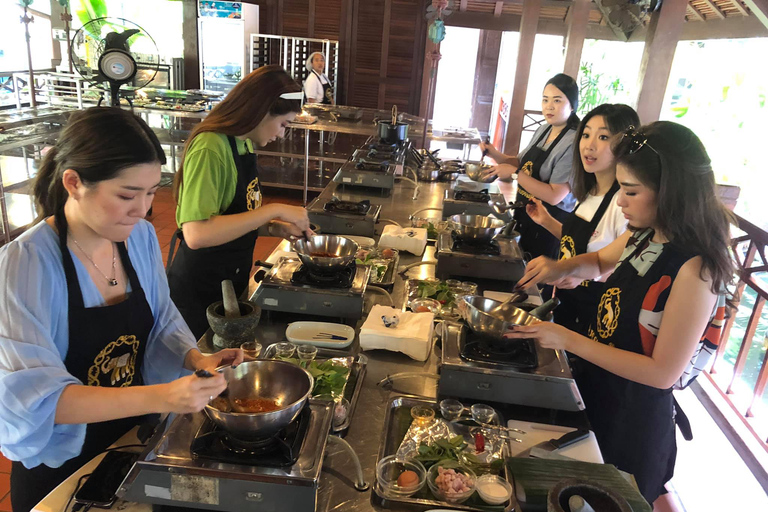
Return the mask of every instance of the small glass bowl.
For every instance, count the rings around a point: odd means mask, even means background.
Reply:
[[[254,341],[252,342],[246,342],[241,344],[240,348],[243,350],[246,360],[254,360],[260,356],[262,349],[262,345],[259,343]]]
[[[282,342],[275,345],[275,354],[276,358],[285,360],[291,358],[294,354],[297,346],[290,342]]]
[[[463,295],[477,295],[478,287],[477,283],[466,281],[461,283],[461,287]]]
[[[429,423],[434,420],[435,416],[435,411],[430,407],[420,406],[411,408],[410,412],[413,419],[418,425],[424,425]]]
[[[464,410],[464,406],[460,401],[452,399],[443,399],[439,404],[441,414],[445,420],[449,421],[453,421],[459,418]]]
[[[417,313],[426,312],[430,312],[436,315],[440,313],[442,306],[437,300],[428,298],[418,298],[412,300],[409,305],[411,311]]]
[[[435,463],[430,469],[427,474],[427,484],[431,492],[438,500],[450,503],[463,503],[475,492],[477,479],[475,473],[470,469],[462,464],[450,459],[446,459]],[[470,489],[462,493],[446,493],[439,489],[435,481],[438,476],[438,468],[449,469],[453,469],[456,473],[461,473],[469,477],[470,483],[466,486]]]
[[[470,410],[472,417],[477,423],[482,424],[492,424],[492,423],[496,416],[496,412],[495,409],[487,405],[478,403],[471,406]]]
[[[317,347],[313,345],[304,344],[297,346],[296,351],[297,356],[299,360],[303,367],[308,366],[311,361],[315,359],[318,351]]]
[[[496,475],[487,474],[480,477],[476,480],[476,489],[481,499],[486,503],[490,505],[500,505],[506,503],[511,497],[513,490],[511,484],[504,479]],[[507,494],[503,497],[490,494],[486,491],[485,485],[489,484],[497,484],[503,487]]]
[[[422,463],[415,459],[408,457],[400,457],[396,455],[391,455],[381,459],[377,464],[376,469],[376,474],[377,480],[384,494],[391,497],[407,497],[412,495],[423,488],[425,484],[427,472]],[[418,477],[417,483],[409,486],[401,486],[397,484],[398,477],[405,471],[413,471]]]

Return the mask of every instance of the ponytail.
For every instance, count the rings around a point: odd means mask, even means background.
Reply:
[[[68,194],[62,182],[63,173],[68,169],[76,171],[84,185],[92,184],[114,178],[125,168],[142,164],[158,162],[162,164],[166,162],[165,154],[155,134],[145,122],[130,112],[118,108],[106,107],[94,107],[72,114],[55,145],[45,155],[33,186],[33,191],[38,209],[37,223],[63,208],[68,198]]]
[[[45,155],[36,177],[33,187],[33,194],[37,202],[39,214],[35,222],[38,222],[53,214],[64,206],[68,196],[67,192],[62,183],[62,177],[56,162],[57,149],[54,145]]]

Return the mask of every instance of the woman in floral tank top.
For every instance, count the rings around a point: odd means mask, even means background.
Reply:
[[[689,384],[717,346],[725,314],[725,291],[734,271],[728,248],[730,214],[716,196],[714,176],[707,153],[697,136],[687,128],[671,122],[657,122],[639,129],[631,128],[614,141],[619,185],[617,202],[628,221],[628,232],[600,251],[561,261],[533,260],[520,282],[556,284],[565,277],[591,279],[614,267],[585,337],[553,323],[541,323],[526,327],[517,327],[506,336],[513,338],[537,338],[543,347],[566,350],[580,358],[584,364],[576,379],[605,461],[633,474],[644,497],[652,504],[664,491],[664,485],[672,476],[675,460],[675,406],[672,390]]]

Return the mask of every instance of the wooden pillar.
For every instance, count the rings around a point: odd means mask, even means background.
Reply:
[[[200,66],[198,48],[197,0],[183,0],[183,23],[182,28],[184,68],[184,89],[201,89],[200,76]]]
[[[502,35],[502,31],[480,30],[480,36],[475,71],[475,76],[472,99],[472,111],[469,126],[477,128],[483,137],[488,134],[491,119],[493,114],[492,110]]]
[[[743,0],[744,3],[760,21],[768,29],[768,0]],[[739,0],[734,0],[737,2]]]
[[[575,0],[569,11],[569,18],[565,46],[565,54],[564,73],[576,79],[578,75],[580,67],[580,62],[584,41],[587,31],[589,18],[592,2],[591,0]]]
[[[520,28],[520,37],[512,100],[511,99],[509,118],[504,144],[502,151],[509,155],[516,155],[519,151],[520,140],[525,113],[525,100],[530,72],[530,68],[540,12],[541,0],[524,0]]]
[[[661,110],[677,45],[682,31],[688,4],[688,0],[665,0],[660,11],[654,12],[648,25],[644,51],[638,79],[640,84],[637,106],[637,112],[642,123],[646,124],[658,120]]]

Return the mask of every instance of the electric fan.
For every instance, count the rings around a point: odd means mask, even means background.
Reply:
[[[119,106],[121,88],[136,90],[148,85],[156,76],[159,65],[159,53],[156,43],[146,31],[134,23],[126,19],[105,17],[91,20],[76,32],[72,40],[70,58],[76,70],[83,78],[98,87],[109,91],[111,106]]]

